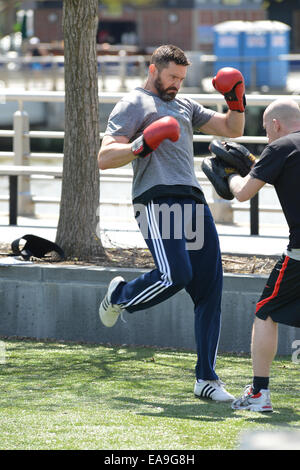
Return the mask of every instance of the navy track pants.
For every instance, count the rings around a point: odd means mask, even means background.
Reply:
[[[221,302],[223,275],[219,241],[214,221],[207,205],[202,206],[203,215],[199,217],[197,210],[197,202],[191,199],[178,199],[171,197],[155,199],[144,206],[144,214],[148,229],[147,236],[142,232],[155,262],[156,268],[129,282],[121,282],[113,293],[111,300],[113,304],[120,304],[130,313],[149,308],[162,302],[184,288],[191,297],[194,304],[194,328],[197,351],[197,362],[195,370],[196,378],[206,380],[218,380],[215,370],[215,364],[220,333],[221,313]],[[202,224],[203,246],[199,249],[194,249],[194,244],[187,245],[187,223],[192,224],[194,232],[198,232]],[[162,204],[177,208],[174,217],[170,211],[168,231],[164,230],[165,216],[156,211]],[[182,237],[178,236],[178,222],[182,229]],[[188,211],[189,217],[184,216]]]

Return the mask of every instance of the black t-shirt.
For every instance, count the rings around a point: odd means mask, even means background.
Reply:
[[[261,158],[255,165],[250,173],[251,176],[273,185],[278,196],[284,214],[288,224],[290,233],[288,249],[295,248],[300,248],[300,130],[278,139],[267,146],[262,153]]]

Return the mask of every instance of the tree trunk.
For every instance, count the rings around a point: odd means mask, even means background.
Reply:
[[[16,2],[13,2],[6,0],[4,4],[2,5],[1,6],[0,17],[1,15],[1,35],[5,36],[11,34],[14,30],[14,26],[16,22]]]
[[[97,211],[99,204],[100,185],[99,180],[99,172],[97,164],[97,154],[99,150],[100,140],[97,63],[96,46],[96,34],[98,22],[98,0],[63,0],[63,20],[65,67],[65,129],[63,175],[60,210],[56,241],[64,250],[68,258],[77,258],[83,260],[104,256],[104,250],[100,240],[96,234],[98,219]]]

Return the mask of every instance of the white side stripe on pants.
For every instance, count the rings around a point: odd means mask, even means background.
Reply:
[[[149,215],[148,222],[153,243],[156,255],[156,257],[161,264],[162,265],[158,267],[163,275],[163,279],[169,284],[170,282],[172,285],[172,280],[168,261],[161,236],[155,215],[155,208],[152,200],[148,205],[147,210],[149,206]],[[159,249],[159,254],[157,253]]]
[[[148,225],[151,237],[158,266],[158,268],[162,275],[160,281],[155,282],[152,286],[148,286],[147,288],[132,299],[126,304],[122,304],[125,308],[140,303],[144,303],[150,300],[172,285],[171,275],[168,260],[165,251],[155,216],[154,205],[152,200],[146,207],[146,212]]]

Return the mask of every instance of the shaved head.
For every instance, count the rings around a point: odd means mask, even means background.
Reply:
[[[266,109],[263,116],[263,124],[269,138],[271,142],[272,141],[284,135],[286,135],[292,132],[300,130],[300,109],[298,104],[295,100],[288,98],[281,98],[272,102]]]
[[[299,122],[300,124],[300,110],[298,105],[296,101],[286,98],[288,99],[278,99],[273,102],[267,107],[265,111],[265,115],[267,119],[276,119],[282,121],[286,123]]]

